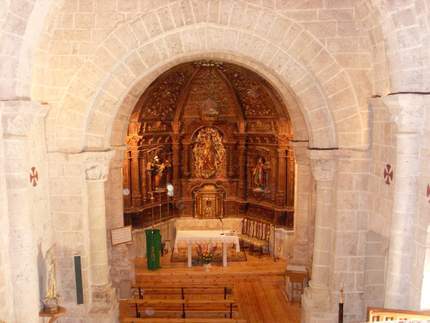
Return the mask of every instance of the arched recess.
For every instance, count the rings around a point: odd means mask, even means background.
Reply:
[[[297,113],[290,111],[293,121],[300,111],[310,132],[310,146],[323,148],[336,147],[361,148],[367,145],[367,127],[361,116],[354,90],[349,79],[342,76],[342,68],[318,40],[300,26],[269,9],[264,9],[262,14],[267,24],[262,23],[251,29],[243,20],[232,26],[224,18],[217,21],[196,21],[187,25],[165,31],[158,21],[154,22],[153,15],[149,14],[120,25],[102,42],[92,60],[84,64],[74,76],[60,103],[57,115],[52,117],[48,125],[50,131],[55,129],[55,139],[50,150],[79,151],[88,148],[101,148],[109,146],[106,136],[106,129],[110,129],[112,122],[117,114],[124,114],[126,102],[137,96],[136,89],[143,91],[145,84],[149,84],[152,72],[165,69],[176,62],[211,56],[243,65],[258,72],[280,89],[285,101],[288,95],[286,89],[296,97]],[[343,89],[339,91],[339,81]],[[326,81],[329,77],[338,76]],[[232,15],[226,11],[226,16]]]

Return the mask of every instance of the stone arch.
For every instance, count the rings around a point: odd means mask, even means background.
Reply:
[[[0,42],[3,48],[0,52],[2,63],[0,75],[0,98],[29,98],[30,94],[33,57],[37,44],[41,37],[41,33],[45,22],[54,20],[50,15],[54,10],[54,5],[58,5],[58,2],[52,0],[42,1],[38,0],[34,1],[11,0],[4,3],[0,11]]]
[[[430,26],[429,22],[430,12],[430,6],[426,1],[404,2],[399,2],[387,0],[362,0],[355,3],[356,19],[361,28],[368,32],[373,59],[372,61],[373,69],[374,94],[383,95],[396,92],[428,92],[430,88],[429,82],[430,54],[427,49],[430,42]]]
[[[164,31],[162,25],[149,14],[118,26],[100,45],[93,60],[83,65],[75,75],[60,104],[61,108],[53,121],[52,127],[58,124],[62,130],[55,133],[56,141],[54,149],[79,151],[86,148],[106,147],[104,130],[109,128],[115,114],[122,102],[130,99],[127,95],[131,90],[135,90],[135,83],[141,82],[157,68],[162,68],[163,63],[167,64],[196,55],[226,56],[236,63],[242,61],[253,62],[252,66],[261,74],[273,74],[282,83],[289,86],[296,97],[310,133],[310,142],[312,147],[348,147],[361,148],[367,145],[367,128],[359,110],[355,91],[348,77],[323,45],[299,25],[267,9],[261,9],[266,25],[259,26],[252,32],[244,21],[233,27],[227,25],[222,19],[216,23],[209,21],[203,23],[199,22]]]

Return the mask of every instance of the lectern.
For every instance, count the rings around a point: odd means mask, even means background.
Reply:
[[[145,229],[146,239],[146,250],[147,262],[147,266],[149,270],[155,270],[160,268],[160,262],[161,240],[161,235],[159,229]]]

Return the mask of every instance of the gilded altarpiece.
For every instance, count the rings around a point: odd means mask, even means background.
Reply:
[[[125,222],[138,227],[152,222],[155,213],[159,219],[174,216],[193,216],[197,218],[240,217],[247,215],[264,218],[292,229],[294,210],[294,155],[288,143],[293,136],[287,110],[277,93],[266,81],[253,72],[233,64],[210,61],[198,61],[179,65],[164,73],[152,83],[140,98],[131,116],[127,136],[127,149],[124,164],[124,192]],[[167,196],[166,184],[173,184],[174,196]]]

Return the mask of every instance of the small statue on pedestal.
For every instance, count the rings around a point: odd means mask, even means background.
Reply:
[[[47,252],[45,257],[47,266],[47,271],[46,282],[47,280],[46,289],[46,294],[44,300],[43,299],[44,311],[47,313],[57,313],[59,308],[58,304],[58,300],[56,280],[56,268],[54,252],[54,247],[51,247]]]

